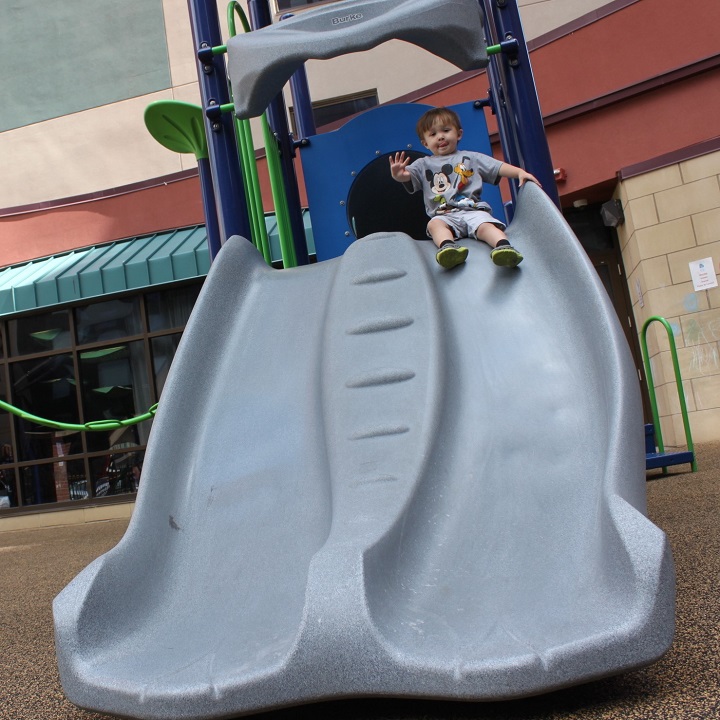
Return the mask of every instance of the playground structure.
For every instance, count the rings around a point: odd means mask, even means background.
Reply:
[[[250,1],[254,30],[221,44],[213,3],[190,0],[207,130],[206,208],[216,208],[215,259],[185,332],[155,417],[135,512],[123,541],[84,570],[56,599],[54,607],[60,679],[70,700],[86,709],[138,718],[219,718],[337,697],[381,696],[492,700],[529,696],[653,663],[668,649],[674,631],[674,574],[668,540],[646,517],[642,416],[637,377],[618,321],[592,266],[556,207],[552,171],[515,2],[345,0],[269,26],[267,5]],[[433,246],[379,220],[371,202],[350,200],[361,178],[395,149],[420,150],[412,133],[419,106],[380,107],[353,120],[335,135],[300,134],[318,261],[308,268],[304,234],[297,231],[292,167],[282,173],[297,267],[274,271],[247,239],[253,234],[225,77],[227,53],[235,112],[241,119],[267,111],[283,163],[292,162],[293,149],[278,91],[311,55],[320,59],[399,37],[438,53],[462,30],[462,51],[454,59],[462,69],[487,66],[506,159],[538,176],[548,194],[531,184],[513,193],[509,238],[528,259],[516,272],[494,267],[476,245],[467,266],[448,274],[435,264]],[[468,141],[483,126],[480,102],[461,106]],[[379,147],[374,122],[394,129]],[[328,152],[339,175],[326,174]]]

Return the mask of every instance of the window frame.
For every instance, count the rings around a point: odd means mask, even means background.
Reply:
[[[187,318],[182,325],[149,331],[148,296],[153,293],[173,291],[197,285],[201,288],[205,277],[170,284],[98,297],[88,301],[71,303],[0,317],[0,374],[4,381],[7,403],[14,405],[11,380],[13,364],[67,354],[71,354],[76,382],[75,389],[80,423],[101,419],[87,416],[80,385],[80,353],[116,344],[142,342],[143,361],[149,389],[150,405],[157,403],[159,397],[152,352],[153,338],[183,334]],[[85,432],[81,432],[81,451],[61,456],[27,460],[18,460],[18,418],[10,414],[9,429],[9,441],[14,461],[0,465],[6,475],[11,475],[14,482],[14,497],[17,504],[12,507],[0,509],[0,517],[15,514],[27,514],[102,504],[134,501],[136,491],[114,495],[100,496],[96,494],[96,479],[92,473],[99,459],[111,457],[115,454],[110,446],[101,450],[89,450]],[[76,331],[76,309],[104,302],[139,297],[139,332],[132,335],[80,343]],[[70,345],[57,350],[10,355],[8,351],[10,341],[9,324],[19,319],[54,312],[66,310],[69,316]],[[23,475],[38,465],[40,472],[46,472],[46,468],[61,463],[73,464],[82,462],[87,496],[82,499],[72,499],[26,504],[23,494]],[[148,444],[139,442],[127,450],[143,457]],[[73,495],[68,480],[68,495]]]

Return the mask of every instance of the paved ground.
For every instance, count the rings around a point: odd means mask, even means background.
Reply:
[[[654,471],[648,484],[650,518],[667,533],[672,544],[677,571],[677,631],[673,648],[660,662],[642,670],[529,700],[488,704],[387,700],[342,701],[296,708],[259,715],[264,720],[555,720],[567,717],[585,720],[679,720],[720,718],[720,443],[698,447],[699,473],[686,473],[686,465],[665,477]],[[114,546],[126,529],[127,521],[112,521],[69,527],[0,533],[0,720],[99,720],[104,717],[77,709],[65,699],[59,684],[54,654],[51,599],[94,558]]]

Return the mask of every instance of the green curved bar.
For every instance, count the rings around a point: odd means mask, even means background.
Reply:
[[[263,205],[256,159],[249,120],[242,120],[235,118],[235,124],[239,147],[239,153],[244,177],[249,181],[245,183],[247,201],[254,238],[254,243],[269,265],[272,261],[270,244],[265,223]],[[236,36],[236,16],[240,20],[244,32],[250,32],[251,29],[244,10],[236,0],[231,0],[227,7],[227,20],[230,37]],[[234,111],[234,104],[221,105],[221,111]]]
[[[271,257],[269,241],[265,224],[257,167],[254,156],[254,149],[249,121],[235,118],[236,132],[239,144],[241,163],[244,177],[250,181],[244,183],[247,204],[249,212],[254,244],[262,254],[267,263],[271,264]]]
[[[695,459],[694,448],[687,409],[685,394],[683,387],[674,335],[671,325],[666,319],[660,316],[652,316],[644,323],[641,334],[641,348],[647,383],[658,451],[664,454],[664,446],[658,410],[653,377],[647,345],[647,329],[654,322],[659,322],[665,327],[669,342],[681,411],[688,450],[693,453],[692,472],[697,471],[697,460]],[[667,472],[666,466],[662,472]]]
[[[282,259],[284,268],[297,267],[297,261],[290,223],[288,204],[276,140],[270,129],[265,113],[261,117],[269,176],[277,223]],[[254,193],[255,210],[250,213],[258,213],[262,228],[258,229],[263,243],[261,249],[267,263],[271,262],[269,243],[265,226],[260,187],[250,129],[249,120],[236,120],[241,140],[241,160],[246,177],[250,178]],[[236,34],[235,15],[240,19],[244,32],[250,32],[251,29],[244,10],[236,0],[231,0],[227,7],[227,19],[229,32],[231,37]],[[234,110],[234,104],[221,105],[221,110]]]
[[[284,268],[296,267],[297,263],[295,249],[292,240],[289,211],[282,171],[277,140],[268,123],[265,114],[261,118],[263,130],[268,170],[270,176],[272,193],[278,227],[279,239]]]
[[[151,406],[147,412],[140,415],[122,420],[110,420],[90,421],[84,424],[66,423],[52,420],[40,417],[0,400],[0,408],[23,419],[45,426],[60,430],[68,430],[81,432],[94,431],[107,431],[123,427],[131,426],[152,418],[157,411],[158,403]]]

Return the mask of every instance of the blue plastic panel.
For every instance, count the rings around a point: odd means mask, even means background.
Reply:
[[[416,104],[398,104],[377,107],[353,119],[338,130],[309,138],[311,143],[300,152],[308,197],[314,238],[318,261],[342,255],[355,238],[347,212],[347,197],[358,174],[377,157],[400,150],[412,150],[427,153],[415,133],[415,126],[420,116],[432,106]],[[460,147],[492,155],[484,112],[472,103],[464,103],[451,107],[459,114],[464,130]],[[497,217],[503,219],[503,204],[498,186],[484,185],[483,199],[490,203]],[[387,187],[394,190],[397,186],[387,170]]]

